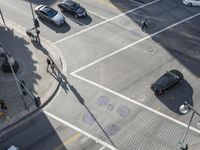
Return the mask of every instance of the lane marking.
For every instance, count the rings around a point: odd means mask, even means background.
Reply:
[[[152,108],[141,103],[140,103],[137,101],[121,94],[110,89],[108,89],[108,88],[93,82],[94,81],[91,81],[80,76],[76,74],[72,74],[72,73],[70,74],[77,78],[93,85],[101,89],[103,89],[103,90],[113,94],[114,95],[126,100],[139,106],[156,114],[164,118],[169,120],[182,126],[187,128],[188,126],[188,125],[180,121],[175,119],[160,112],[155,110]],[[190,125],[190,129],[200,134],[200,130],[197,129],[191,126]]]
[[[105,146],[104,146],[99,149],[100,150],[102,150],[106,148]]]
[[[96,13],[92,11],[87,9],[87,11],[94,15],[95,15],[105,20],[107,20],[109,19],[105,17]]]
[[[94,140],[95,141],[97,142],[95,143],[99,143],[106,147],[111,149],[112,150],[117,150],[116,148],[109,144],[99,139],[83,130],[64,120],[54,115],[49,112],[48,113],[45,109],[44,113],[49,116],[62,123],[66,125],[67,126],[68,126],[77,131]]]
[[[64,147],[66,147],[64,146],[74,141],[80,137],[82,135],[80,133],[76,133],[76,134],[72,136],[66,140],[61,144],[52,150],[59,150]]]
[[[144,3],[136,1],[137,0],[128,0],[131,2],[136,3],[140,5],[143,5]]]
[[[145,40],[150,38],[158,34],[162,33],[162,32],[167,30],[180,24],[184,22],[200,15],[200,12],[196,14],[182,20],[173,24],[162,29],[143,38],[138,40],[139,41],[136,41],[124,47],[113,52],[98,59],[90,63],[89,64],[82,67],[72,72],[72,74],[74,74],[91,66],[97,63],[110,57],[123,51],[139,43],[144,41]]]
[[[102,22],[90,27],[86,29],[71,35],[61,39],[55,42],[54,43],[54,44],[58,44],[66,40],[74,37],[85,32],[97,27],[101,25],[111,21],[115,19],[125,15],[131,12],[147,6],[155,3],[160,1],[161,0],[157,0],[153,1],[144,5],[138,7],[130,10],[126,12],[116,16],[108,19]]]
[[[161,107],[159,107],[154,110],[158,110],[157,111],[161,109]]]

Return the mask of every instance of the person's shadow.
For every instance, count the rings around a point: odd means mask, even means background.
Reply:
[[[193,94],[193,90],[190,84],[185,80],[184,80],[180,83],[176,84],[172,87],[166,91],[164,95],[156,95],[157,98],[167,107],[172,111],[180,115],[183,115],[180,111],[179,109],[181,105],[183,105],[185,101],[192,106],[193,106],[193,102],[192,98]]]

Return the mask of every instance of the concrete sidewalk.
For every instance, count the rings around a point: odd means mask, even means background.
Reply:
[[[10,30],[6,30],[3,26],[3,24],[0,24],[0,41],[7,51],[9,53],[15,58],[19,65],[19,69],[16,73],[17,78],[20,80],[24,80],[27,87],[35,97],[39,96],[41,100],[41,106],[45,104],[57,91],[59,84],[59,80],[60,80],[57,76],[57,72],[53,71],[50,66],[47,73],[47,61],[46,61],[49,57],[53,60],[60,71],[65,74],[66,70],[66,64],[62,54],[60,52],[53,44],[45,39],[41,38],[41,46],[37,43],[32,42],[26,34],[26,29],[10,21],[6,20],[6,23],[9,29]],[[8,108],[9,109],[5,111],[5,115],[0,116],[0,132],[4,130],[10,126],[14,124],[19,120],[37,110],[35,103],[28,95],[21,97],[12,73],[3,73],[1,66],[0,67],[0,98],[4,100]],[[2,65],[2,63],[5,58],[1,56],[0,60],[0,64]]]

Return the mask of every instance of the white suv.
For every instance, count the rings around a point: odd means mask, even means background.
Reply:
[[[183,0],[183,4],[189,6],[200,6],[200,0]]]

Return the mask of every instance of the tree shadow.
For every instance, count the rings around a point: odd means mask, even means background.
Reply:
[[[41,22],[48,27],[57,33],[64,33],[68,32],[71,28],[67,22],[66,21],[63,25],[59,26],[56,26],[48,22],[47,22],[44,20],[40,18],[39,17],[40,22]]]
[[[183,105],[186,100],[191,106],[193,106],[193,102],[192,98],[193,94],[193,90],[190,84],[185,80],[184,80],[180,83],[175,85],[171,88],[166,91],[164,95],[156,95],[157,98],[168,108],[172,111],[180,115],[183,115],[180,111],[179,109],[181,105]]]
[[[81,26],[89,25],[92,21],[92,18],[88,15],[84,17],[78,18],[74,17],[73,15],[66,12],[63,12],[63,16],[64,14],[67,18]]]

